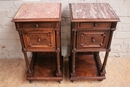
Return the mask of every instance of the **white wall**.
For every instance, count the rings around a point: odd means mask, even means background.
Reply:
[[[109,57],[117,57],[126,58],[130,58],[130,8],[130,0],[0,0],[0,59],[5,58],[23,58],[23,55],[21,51],[21,46],[18,34],[16,30],[15,29],[14,23],[11,22],[12,19],[18,10],[22,3],[38,2],[42,3],[47,2],[61,2],[62,4],[62,24],[61,28],[62,34],[61,33],[62,43],[62,54],[63,56],[67,56],[69,52],[69,48],[70,42],[69,43],[70,35],[70,28],[69,3],[74,2],[80,2],[101,3],[109,3],[113,8],[119,17],[121,21],[122,22],[119,22],[117,26],[117,30],[115,31],[112,43],[112,49]],[[103,55],[103,54],[104,53],[100,54]]]

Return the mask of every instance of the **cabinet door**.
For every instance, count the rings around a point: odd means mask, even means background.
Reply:
[[[106,48],[109,35],[109,31],[104,32],[106,31],[99,31],[93,32],[89,31],[87,32],[83,31],[79,31],[78,33],[77,42],[77,47],[78,49],[91,48]]]
[[[35,29],[37,30],[31,29],[24,29],[23,32],[23,36],[25,47],[27,50],[28,51],[45,51],[49,50],[48,51],[56,49],[55,48],[55,33],[53,29],[46,30],[40,29]]]

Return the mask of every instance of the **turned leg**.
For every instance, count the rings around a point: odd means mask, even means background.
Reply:
[[[24,49],[22,50],[23,52],[26,64],[27,70],[27,71],[29,74],[32,73],[30,67],[29,62],[26,51]]]
[[[75,54],[77,53],[73,52],[72,61],[72,71],[71,76],[75,76]]]
[[[61,69],[60,62],[60,53],[61,52],[57,51],[57,71],[56,75],[59,76],[61,76],[61,72],[60,67]]]
[[[75,76],[76,75],[75,72],[75,60],[76,48],[76,37],[77,31],[74,31],[73,34],[73,38],[72,36],[73,40],[73,45],[72,58],[72,71],[71,76]]]
[[[99,52],[94,52],[95,59],[97,64],[98,69],[101,70],[102,64],[99,56]],[[99,72],[100,72],[100,71],[99,70]]]
[[[61,55],[60,52],[60,30],[56,30],[56,39],[57,43],[56,41],[57,45],[56,43],[57,49],[56,54],[57,52],[57,59],[56,57],[57,63],[57,70],[56,75],[58,76],[62,76],[61,69],[60,56]]]
[[[28,73],[31,74],[31,71],[28,58],[27,55],[26,50],[24,46],[23,38],[22,35],[22,31],[20,30],[18,30],[19,35],[22,47],[22,52],[23,52],[26,64],[27,70]]]
[[[105,57],[101,70],[101,72],[104,72],[105,70],[106,65],[109,53],[110,52],[106,52]]]
[[[72,73],[75,73],[75,51],[73,54],[72,65]]]

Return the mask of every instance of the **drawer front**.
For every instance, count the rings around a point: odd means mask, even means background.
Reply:
[[[22,24],[22,28],[53,28],[54,26],[53,22],[23,22]]]
[[[101,23],[97,22],[93,23],[80,22],[79,24],[78,22],[78,28],[81,29],[85,29],[83,28],[90,29],[106,29],[104,30],[109,29],[110,29],[111,25],[111,23]]]
[[[47,49],[50,50],[54,50],[55,48],[55,34],[53,30],[45,30],[47,31],[43,30],[37,30],[39,29],[35,30],[29,29],[24,29],[23,32],[23,36],[25,47],[27,50],[32,50],[30,49],[35,50],[37,51],[38,49],[43,50]]]
[[[109,37],[109,31],[103,32],[88,32],[80,31],[79,33],[78,31],[77,43],[77,47],[78,49],[91,48],[106,48],[108,39]]]

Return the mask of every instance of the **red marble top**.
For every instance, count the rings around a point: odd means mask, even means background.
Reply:
[[[118,19],[118,17],[111,7],[108,3],[71,3],[70,5],[71,7],[72,19],[76,20],[77,19]]]
[[[54,18],[60,18],[60,3],[26,3],[22,5],[17,13],[14,18],[14,20],[21,19],[44,19],[49,18],[47,19]]]

